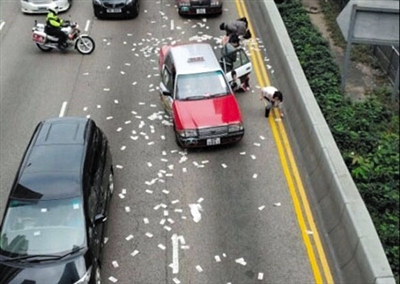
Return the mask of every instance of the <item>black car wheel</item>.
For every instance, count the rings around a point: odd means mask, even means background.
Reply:
[[[132,9],[132,18],[136,18],[137,17],[139,13],[139,9],[140,5],[139,4],[139,0],[137,0],[134,7]]]
[[[113,174],[113,170],[111,167],[111,172],[109,176],[109,188],[110,196],[112,196],[114,191],[114,185]]]
[[[99,12],[94,9],[94,14],[96,18],[101,19],[101,16]]]
[[[94,273],[93,279],[92,283],[95,284],[101,284],[101,275],[99,263],[97,263]]]

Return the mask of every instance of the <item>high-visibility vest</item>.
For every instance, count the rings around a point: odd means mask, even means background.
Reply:
[[[55,13],[49,12],[47,15],[46,20],[47,24],[53,27],[57,27],[58,28],[62,26],[63,20],[54,14]]]

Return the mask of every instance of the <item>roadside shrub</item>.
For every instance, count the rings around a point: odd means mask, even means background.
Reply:
[[[383,88],[374,90],[364,102],[355,103],[345,98],[340,89],[340,73],[326,41],[312,24],[300,1],[296,0],[286,0],[283,4],[277,5],[307,79],[317,101],[329,126],[346,164],[368,209],[377,231],[396,279],[399,283],[399,161],[399,116],[398,103],[394,106],[387,100],[390,96],[389,90]],[[344,0],[336,0],[344,3]]]

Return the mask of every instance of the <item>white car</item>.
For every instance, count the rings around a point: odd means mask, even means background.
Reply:
[[[21,10],[23,13],[30,14],[46,14],[48,8],[50,4],[55,2],[56,3],[58,7],[58,11],[61,12],[67,11],[70,8],[71,4],[71,0],[59,0],[55,1],[51,0],[21,0]]]

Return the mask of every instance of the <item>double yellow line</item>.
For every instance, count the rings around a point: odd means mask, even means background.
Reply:
[[[283,123],[280,119],[275,120],[275,118],[280,117],[276,109],[274,110],[273,115],[269,116],[269,121],[278,150],[282,166],[290,192],[296,214],[301,232],[315,280],[315,283],[334,283],[330,269],[312,214],[310,207],[298,169],[289,142]],[[268,74],[257,42],[254,38],[249,41],[249,46],[254,71],[260,86],[271,86]],[[235,0],[237,10],[240,17],[247,17],[249,28],[254,37],[255,34],[243,0]]]

